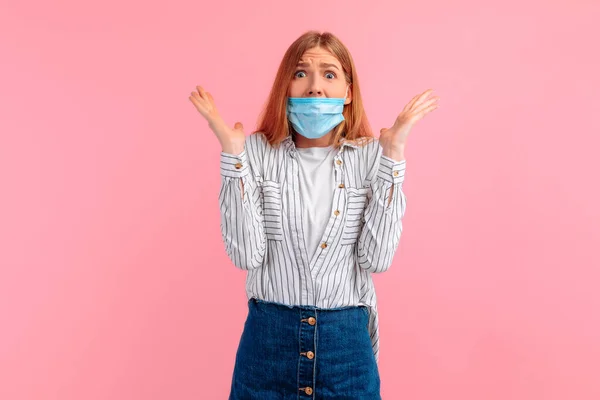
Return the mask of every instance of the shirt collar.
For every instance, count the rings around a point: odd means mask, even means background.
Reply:
[[[342,148],[346,146],[353,148],[358,148],[359,146],[353,141],[348,140],[345,138],[341,138],[340,142],[341,144],[340,148]],[[290,145],[294,145],[293,140],[291,135],[287,135],[282,142],[284,144],[290,146]]]

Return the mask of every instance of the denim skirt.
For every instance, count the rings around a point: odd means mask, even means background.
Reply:
[[[336,308],[320,308],[313,306],[293,306],[261,300],[253,297],[248,300],[248,314],[237,350],[229,400],[240,400],[357,399],[365,400],[380,399],[380,379],[368,330],[368,309],[364,306],[351,306]]]

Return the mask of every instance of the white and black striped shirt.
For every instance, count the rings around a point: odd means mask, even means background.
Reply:
[[[405,214],[406,199],[402,190],[406,161],[396,161],[383,155],[381,146],[377,138],[365,138],[356,142],[344,141],[334,157],[335,185],[332,204],[330,217],[317,250],[307,249],[303,233],[297,150],[290,135],[277,147],[271,146],[261,132],[246,137],[245,148],[238,156],[221,152],[221,187],[219,195],[222,234],[227,254],[235,266],[248,272],[246,282],[247,296],[290,305],[312,305],[324,308],[364,305],[370,309],[369,328],[375,360],[379,359],[379,342],[377,301],[371,273],[383,272],[388,269],[398,246],[402,230],[401,219]]]

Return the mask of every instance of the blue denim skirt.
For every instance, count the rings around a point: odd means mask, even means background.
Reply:
[[[229,400],[240,400],[357,399],[365,400],[380,399],[380,379],[377,364],[374,357],[368,330],[368,309],[364,306],[352,306],[326,309],[313,306],[292,306],[251,298],[248,302],[249,311],[237,350]]]

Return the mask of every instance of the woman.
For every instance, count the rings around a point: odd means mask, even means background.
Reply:
[[[199,85],[189,98],[209,124],[222,146],[221,161],[222,184],[220,194],[221,228],[227,254],[236,267],[248,271],[246,286],[249,311],[237,352],[229,399],[380,399],[380,379],[377,365],[379,349],[377,302],[371,274],[387,271],[391,263],[400,238],[405,202],[402,186],[406,161],[404,155],[408,135],[414,123],[437,107],[437,96],[430,97],[431,90],[413,97],[389,129],[382,129],[379,139],[374,138],[365,115],[356,70],[349,51],[333,34],[310,31],[298,38],[287,50],[280,65],[257,131],[246,137],[239,121],[232,129],[226,125],[216,109],[213,97]]]

